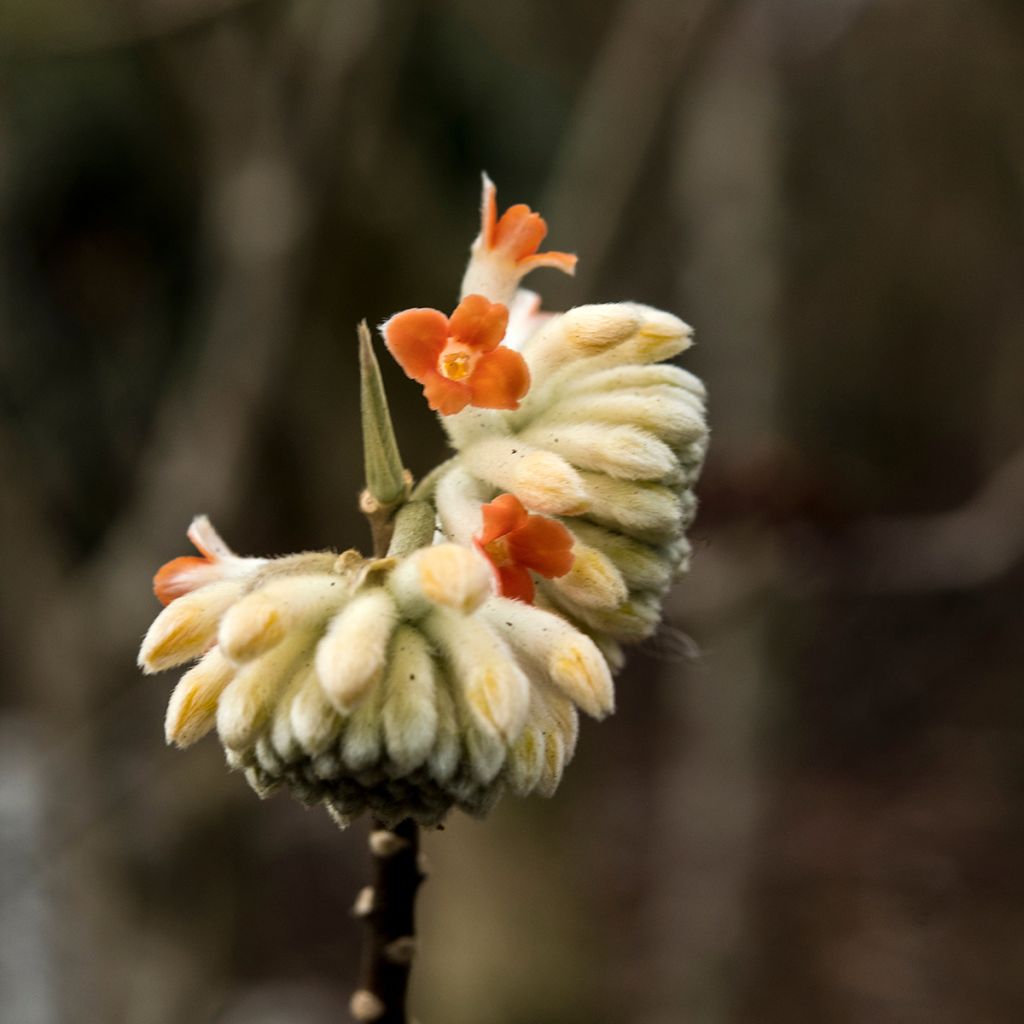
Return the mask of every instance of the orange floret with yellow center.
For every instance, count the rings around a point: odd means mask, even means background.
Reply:
[[[575,561],[572,549],[574,540],[569,530],[558,521],[544,516],[529,513],[513,494],[504,494],[482,507],[483,529],[474,539],[475,544],[491,563],[502,596],[533,603],[535,589],[531,571],[547,578],[555,578],[567,574]]]
[[[485,296],[473,294],[462,300],[449,319],[436,309],[420,308],[407,310],[392,317],[381,326],[386,345],[407,375],[422,384],[430,407],[446,416],[459,412],[468,406],[491,409],[516,409],[529,388],[530,376],[524,359],[520,354],[502,345],[508,325],[508,310],[502,303],[491,303]]]

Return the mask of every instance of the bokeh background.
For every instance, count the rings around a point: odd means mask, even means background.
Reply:
[[[412,1001],[423,1024],[1020,1024],[1024,1007],[1024,6],[1014,0],[340,0],[6,0],[0,10],[0,1017],[13,1024],[318,1024],[345,1020],[361,933],[347,909],[369,872],[364,837],[280,797],[261,805],[209,740],[184,754],[164,747],[161,721],[172,678],[141,679],[133,655],[157,607],[148,586],[154,568],[184,551],[191,515],[205,510],[239,552],[268,553],[369,543],[355,504],[360,478],[354,323],[420,304],[451,309],[476,222],[480,169],[496,178],[501,201],[528,201],[549,218],[552,247],[580,253],[578,278],[536,273],[548,307],[631,298],[678,312],[697,328],[698,345],[683,360],[709,383],[714,444],[701,488],[693,573],[670,598],[664,629],[630,658],[614,719],[588,727],[556,799],[504,803],[486,823],[457,818],[425,842],[434,868],[421,900],[422,944]],[[411,382],[385,367],[405,460],[420,475],[444,456],[442,436]]]

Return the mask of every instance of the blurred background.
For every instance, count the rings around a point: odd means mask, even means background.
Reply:
[[[501,205],[525,200],[548,217],[551,247],[580,254],[576,280],[541,270],[529,280],[550,307],[632,298],[677,312],[696,326],[698,346],[683,358],[710,386],[713,446],[700,491],[693,573],[671,596],[664,629],[630,657],[614,719],[585,726],[576,760],[554,800],[505,801],[486,823],[457,818],[425,841],[434,868],[422,895],[413,1005],[423,1024],[1012,1024],[1024,1020],[1024,11],[1015,0],[522,0],[6,0],[0,12],[0,1021],[21,1024],[323,1024],[346,1019],[361,935],[347,908],[369,872],[364,836],[280,796],[261,805],[210,739],[184,754],[164,747],[161,720],[172,677],[140,678],[134,652],[157,607],[148,582],[157,565],[185,551],[191,515],[206,511],[237,551],[263,554],[370,543],[355,501],[361,484],[354,323],[420,304],[451,310],[476,220],[481,168],[497,180]],[[442,435],[411,381],[384,367],[405,459],[418,476],[444,457]]]

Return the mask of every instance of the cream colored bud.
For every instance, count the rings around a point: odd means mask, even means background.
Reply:
[[[544,745],[544,752],[542,764],[542,770],[536,786],[536,791],[539,795],[548,798],[554,795],[561,780],[566,761],[565,754],[565,744],[561,733],[553,726],[543,733]]]
[[[475,724],[484,731],[510,740],[516,736],[521,728],[527,711],[529,698],[529,682],[515,661],[507,645],[477,617],[466,617],[439,607],[424,620],[423,631],[443,653],[453,681]]]
[[[273,579],[236,603],[223,618],[217,640],[226,656],[238,662],[251,660],[273,647],[291,630],[321,622],[347,599],[347,581],[335,574],[322,573],[317,575],[303,574]]]
[[[677,494],[671,488],[656,484],[617,480],[603,474],[585,473],[583,476],[590,503],[588,516],[598,522],[645,541],[661,542],[674,539],[682,529],[682,515]]]
[[[526,663],[540,670],[559,691],[593,717],[602,718],[614,709],[614,689],[608,666],[593,640],[559,615],[518,601],[504,598],[494,598],[485,605],[482,613],[490,625],[501,633]]]
[[[393,598],[385,589],[377,588],[359,594],[335,617],[317,648],[315,663],[320,682],[328,698],[342,714],[350,713],[367,694],[384,665],[388,643],[396,623],[396,610]]]
[[[200,656],[213,645],[221,617],[242,592],[242,584],[233,580],[223,580],[208,584],[171,602],[157,617],[146,634],[138,658],[138,663],[145,673],[154,673],[183,664]]]
[[[234,679],[221,696],[217,713],[217,727],[222,743],[228,748],[241,749],[250,746],[268,723],[276,700],[300,666],[302,655],[312,647],[312,638],[309,633],[297,632],[289,635],[287,640],[240,668]]]
[[[706,390],[702,381],[692,373],[678,366],[667,364],[642,364],[599,369],[589,368],[588,372],[581,373],[574,367],[565,373],[560,389],[565,395],[589,394],[612,391],[635,392],[665,388],[682,390],[696,399],[702,405],[706,397]]]
[[[348,719],[341,739],[340,750],[341,756],[347,768],[355,774],[375,765],[380,759],[383,744],[381,714],[384,696],[383,682],[377,677],[369,694],[362,700]]]
[[[550,580],[550,585],[571,602],[588,607],[616,607],[626,600],[628,592],[623,576],[612,562],[602,551],[577,541],[573,548],[574,561],[570,570],[566,575]]]
[[[454,699],[450,691],[451,684],[447,678],[439,675],[436,680],[435,700],[437,711],[437,724],[435,741],[427,762],[428,769],[431,777],[436,781],[443,784],[449,781],[457,769],[461,753],[461,734]]]
[[[526,796],[534,790],[540,779],[544,765],[545,747],[543,731],[529,722],[510,751],[506,773],[510,787],[516,796]]]
[[[613,392],[572,396],[551,406],[536,422],[533,430],[524,432],[524,437],[534,443],[541,443],[532,434],[541,425],[550,430],[560,423],[571,427],[577,424],[598,423],[628,427],[647,432],[674,448],[703,436],[706,431],[702,409],[687,392],[670,388],[653,388],[643,392]],[[577,465],[583,465],[566,452],[561,452]],[[583,467],[601,469],[600,465]]]
[[[481,505],[489,500],[493,492],[492,488],[460,466],[456,465],[442,476],[436,487],[435,498],[440,524],[447,537],[454,542],[467,546],[471,545],[473,537],[480,532],[482,526]]]
[[[536,449],[516,438],[496,438],[478,442],[462,453],[463,460],[470,471],[499,490],[514,493],[527,508],[546,515],[574,515],[586,510],[587,498],[580,475],[566,460],[551,452]]]
[[[442,605],[468,615],[485,600],[494,589],[494,576],[486,559],[473,548],[449,542],[421,549],[402,562],[389,581],[389,587],[403,613],[409,618],[416,619],[427,613],[433,605]]]
[[[650,433],[630,426],[595,423],[577,423],[532,427],[524,431],[523,439],[532,445],[557,452],[579,469],[600,472],[625,480],[658,481],[678,471],[678,463],[670,448]]]
[[[598,549],[612,561],[628,586],[633,589],[662,590],[671,582],[674,567],[685,552],[678,546],[686,541],[678,541],[668,546],[652,546],[632,539],[624,535],[578,519],[572,519],[565,523],[579,540]]]
[[[328,699],[315,671],[297,691],[290,705],[290,724],[297,742],[311,757],[320,754],[336,742],[343,725],[343,718]]]
[[[217,704],[223,691],[234,676],[235,668],[215,647],[205,655],[201,661],[183,676],[173,691],[166,713],[165,732],[167,742],[185,748],[198,741],[213,728],[216,720]]]
[[[524,347],[524,354],[534,380],[541,380],[566,364],[584,357],[596,355],[615,348],[640,329],[642,319],[635,306],[629,303],[609,303],[582,306],[571,309],[542,327]]]
[[[426,761],[434,745],[438,727],[437,690],[435,665],[428,646],[421,634],[410,626],[402,625],[396,632],[389,663],[382,717],[385,746],[395,770],[403,774],[414,770]]]

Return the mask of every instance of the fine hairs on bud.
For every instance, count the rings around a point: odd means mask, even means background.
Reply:
[[[339,607],[347,599],[346,590],[337,574],[301,574],[274,579],[240,600],[224,615],[218,636],[220,646],[228,657],[238,662],[250,660],[273,647],[290,631],[301,625],[313,626]]]
[[[328,698],[342,714],[348,714],[366,696],[384,665],[388,643],[395,625],[396,610],[393,598],[384,588],[375,588],[359,593],[333,621],[317,649],[315,663],[321,684]]]
[[[537,449],[518,439],[495,438],[478,442],[463,453],[467,467],[476,475],[498,489],[514,493],[527,508],[546,515],[574,515],[585,511],[587,504],[586,493],[579,474],[566,460],[551,452]]]
[[[294,674],[299,656],[310,645],[311,637],[302,631],[289,636],[287,640],[242,667],[222,695],[217,709],[217,728],[223,745],[233,749],[243,749],[249,746],[267,723],[277,697]]]
[[[540,447],[547,448],[556,447],[576,468],[606,473],[619,479],[650,481],[663,479],[678,470],[678,463],[670,448],[652,434],[631,426],[596,423],[576,423],[531,427],[523,433],[524,439]]]
[[[443,652],[453,678],[474,722],[484,731],[508,739],[514,738],[522,726],[528,706],[530,685],[506,644],[477,617],[465,617],[439,607],[424,620],[424,631]]]
[[[167,742],[185,748],[198,741],[214,727],[218,702],[222,693],[234,676],[235,668],[215,646],[202,660],[182,677],[172,694],[167,710],[165,722],[165,734]]]
[[[594,642],[560,616],[514,600],[496,597],[486,607],[486,615],[493,628],[499,628],[521,657],[534,663],[557,690],[591,716],[600,719],[612,712],[614,705],[614,688],[608,665]],[[531,713],[539,696],[532,695]]]
[[[422,549],[403,561],[391,577],[388,585],[400,608],[410,618],[418,618],[427,613],[433,605],[442,605],[469,615],[487,598],[493,589],[493,574],[484,558],[471,547],[453,543],[437,545]]]
[[[600,550],[577,541],[573,548],[574,561],[569,573],[550,581],[551,586],[571,602],[586,607],[616,607],[625,601],[628,594],[626,583],[616,565]]]
[[[148,674],[162,671],[185,663],[198,657],[211,647],[215,639],[220,618],[241,593],[242,583],[225,580],[210,583],[173,601],[163,610],[150,627],[142,644],[138,658],[139,667]]]
[[[404,773],[414,770],[426,761],[434,744],[438,728],[438,714],[436,672],[435,664],[426,641],[418,631],[407,625],[402,625],[396,630],[384,688],[385,694],[382,716],[384,739],[389,758],[397,770]]]

